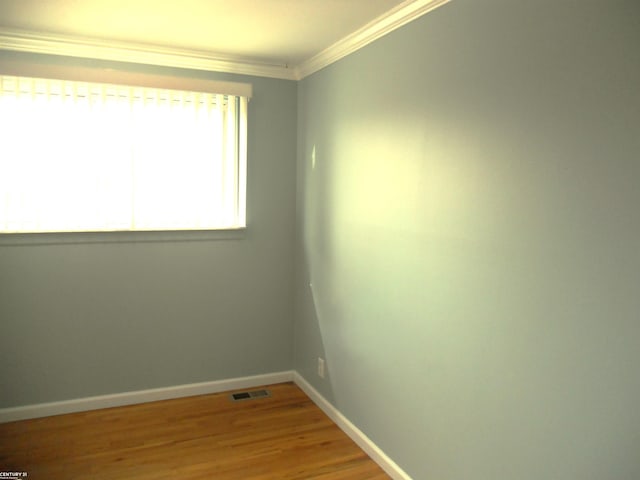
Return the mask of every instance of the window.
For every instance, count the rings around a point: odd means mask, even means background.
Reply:
[[[247,96],[151,87],[0,75],[0,222],[0,233],[186,230],[236,229],[245,227]]]

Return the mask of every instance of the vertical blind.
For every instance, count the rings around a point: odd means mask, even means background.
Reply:
[[[10,76],[0,76],[0,219],[0,232],[108,231],[117,230],[190,230],[240,228],[245,226],[246,141],[246,97],[208,93]]]

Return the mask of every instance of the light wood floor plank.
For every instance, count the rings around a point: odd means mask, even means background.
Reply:
[[[0,471],[27,471],[31,480],[48,479],[141,480],[237,480],[381,480],[390,478],[356,445],[293,383],[270,385],[271,397],[231,403],[227,393],[206,395],[8,423],[0,425]]]

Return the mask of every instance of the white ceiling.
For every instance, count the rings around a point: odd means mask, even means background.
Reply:
[[[115,45],[136,45],[137,47],[164,48],[192,52],[239,62],[294,67],[302,64],[348,36],[412,6],[445,3],[440,0],[181,0],[0,0],[0,32],[5,34],[0,40],[19,35],[51,35],[58,40],[63,39],[77,42],[80,37],[85,44],[110,42]]]

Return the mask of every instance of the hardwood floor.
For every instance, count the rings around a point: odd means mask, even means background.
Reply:
[[[227,393],[207,395],[0,424],[0,471],[28,472],[28,480],[68,480],[81,479],[104,480],[237,480],[297,479],[314,480],[378,480],[390,478],[354,443],[293,383],[284,383],[265,387],[271,391],[272,397],[238,402],[231,402]]]

